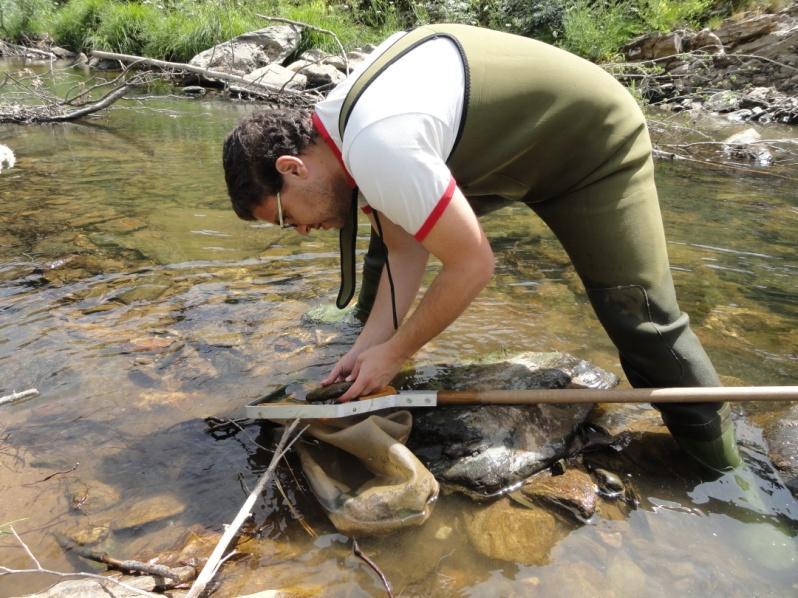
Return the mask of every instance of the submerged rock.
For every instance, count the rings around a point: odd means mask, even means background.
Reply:
[[[92,480],[85,482],[78,478],[70,478],[67,482],[67,495],[72,509],[88,514],[93,514],[111,507],[120,501],[120,494],[115,488],[97,480]]]
[[[542,509],[532,509],[516,506],[507,499],[503,498],[492,503],[488,506],[465,515],[465,528],[471,543],[478,552],[490,558],[531,565],[541,565],[548,562],[550,551],[559,540],[561,535],[558,530],[555,516]]]
[[[442,484],[470,495],[480,497],[490,496],[528,477],[565,455],[569,438],[590,412],[592,405],[556,405],[540,404],[524,406],[449,407],[414,411],[414,424],[408,445]],[[442,365],[421,368],[394,381],[399,388],[465,390],[560,388],[571,386],[598,388],[611,388],[618,382],[615,376],[586,362],[561,353],[525,353],[503,359],[489,358],[480,363],[454,366]]]
[[[165,522],[182,514],[185,509],[185,505],[175,497],[167,494],[148,498],[135,503],[128,511],[120,514],[118,519],[114,524],[114,531],[130,529],[160,522]]]
[[[774,465],[781,473],[785,483],[794,496],[798,497],[798,405],[794,405],[780,417],[775,418],[764,430],[764,436],[769,448],[769,455]]]
[[[80,546],[92,546],[100,543],[107,539],[110,533],[110,521],[99,521],[91,522],[81,526],[65,534],[68,539]]]

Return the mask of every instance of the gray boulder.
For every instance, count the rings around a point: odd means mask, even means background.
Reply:
[[[414,424],[408,445],[442,484],[476,498],[484,498],[497,493],[539,471],[566,454],[568,441],[580,424],[585,421],[593,405],[556,405],[541,404],[524,406],[449,407],[414,411]],[[402,388],[465,390],[483,390],[498,389],[511,390],[574,387],[605,389],[615,386],[618,381],[616,376],[586,362],[562,353],[523,353],[509,358],[488,358],[480,363],[452,366],[443,365],[423,367],[395,381]]]
[[[767,147],[761,143],[761,136],[754,128],[748,128],[729,137],[723,141],[723,152],[725,156],[731,159],[750,161],[762,166],[767,166],[771,164],[773,160],[773,156]],[[764,109],[755,107],[752,112],[756,116],[757,112],[762,113]]]
[[[312,88],[317,87],[328,86],[337,84],[345,79],[345,75],[332,65],[321,63],[317,61],[299,60],[287,66],[288,70],[299,73],[307,78],[307,86]]]
[[[704,108],[712,112],[725,113],[738,110],[741,106],[741,101],[740,94],[734,91],[726,90],[714,94],[708,98],[704,104]]]
[[[244,75],[246,79],[263,85],[292,90],[302,90],[307,86],[308,80],[305,75],[288,69],[277,64],[270,64]]]
[[[340,55],[333,55],[326,59],[325,63],[333,66],[341,72],[346,73],[346,66],[348,66],[350,72],[366,60],[368,53],[362,51],[354,50],[346,53],[347,64],[344,63],[343,57]]]
[[[198,54],[191,59],[189,65],[241,75],[248,73],[267,65],[275,63],[280,64],[298,49],[300,38],[299,28],[289,25],[278,25],[246,33],[217,45]]]
[[[311,48],[302,53],[299,57],[299,60],[302,60],[313,63],[326,63],[331,56],[329,53],[322,50],[318,48]]]

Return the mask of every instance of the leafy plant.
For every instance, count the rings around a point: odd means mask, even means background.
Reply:
[[[113,51],[128,54],[141,54],[148,42],[148,36],[157,26],[161,15],[159,10],[151,4],[141,4],[132,2],[107,3],[100,14],[99,24],[94,32],[87,37],[88,45],[94,48]]]
[[[640,4],[639,12],[644,30],[669,31],[680,26],[695,26],[699,17],[703,16],[710,8],[711,0],[645,0]]]
[[[634,23],[628,13],[626,4],[609,1],[590,2],[586,0],[578,0],[567,9],[563,18],[563,38],[561,44],[567,50],[594,61],[605,60],[613,57],[619,49],[635,32]]]
[[[498,7],[496,21],[499,27],[518,34],[547,41],[554,41],[562,34],[563,20],[566,10],[566,2],[562,0],[540,0],[536,1],[522,0],[503,0]]]
[[[4,39],[18,42],[30,37],[37,37],[45,33],[54,10],[53,0],[0,0],[0,33]]]
[[[71,0],[55,14],[51,33],[57,43],[74,51],[80,51],[88,48],[88,39],[100,24],[102,12],[107,0]]]

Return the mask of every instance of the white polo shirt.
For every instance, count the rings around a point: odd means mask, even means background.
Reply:
[[[350,115],[343,141],[338,133],[338,119],[343,102],[356,79],[375,59],[404,34],[400,32],[387,39],[343,82],[315,107],[314,126],[337,155],[352,182],[360,188],[363,210],[375,209],[419,240],[424,239],[451,200],[456,184],[446,164],[454,145],[462,114],[465,78],[463,61],[456,45],[447,38],[437,38],[424,43],[410,51],[375,78],[361,95]]]

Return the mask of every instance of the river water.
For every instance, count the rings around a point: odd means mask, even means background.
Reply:
[[[332,302],[338,288],[337,233],[320,231],[306,238],[270,226],[238,221],[228,206],[220,161],[222,137],[254,106],[217,100],[164,97],[118,102],[107,114],[74,125],[0,126],[0,141],[16,152],[17,166],[0,174],[0,395],[29,388],[39,388],[40,397],[0,410],[0,525],[12,521],[44,566],[63,571],[90,570],[92,566],[62,552],[51,533],[113,524],[106,548],[116,558],[144,558],[189,542],[208,544],[234,515],[272,456],[260,446],[272,442],[273,429],[250,426],[238,433],[209,433],[204,417],[241,418],[244,404],[284,384],[321,379],[356,336],[354,325],[321,323],[304,314]],[[400,594],[460,596],[589,594],[600,596],[691,594],[782,596],[798,594],[798,505],[772,468],[762,438],[762,427],[779,411],[738,405],[739,431],[745,456],[766,504],[755,508],[741,499],[731,476],[711,483],[639,467],[635,472],[641,508],[625,512],[608,503],[589,525],[558,521],[557,539],[541,558],[510,561],[484,558],[463,533],[463,517],[480,507],[456,495],[444,495],[424,527],[361,543]],[[658,179],[675,280],[682,303],[726,384],[794,384],[798,378],[798,311],[796,305],[798,214],[795,165],[750,172],[682,162],[659,162]],[[556,240],[529,210],[511,206],[483,219],[499,263],[494,280],[463,316],[416,357],[419,362],[448,362],[496,351],[566,351],[620,374],[616,353],[592,315],[582,288]],[[381,583],[351,552],[350,540],[336,533],[296,472],[283,468],[279,479],[295,510],[271,487],[253,511],[257,537],[239,548],[249,557],[224,566],[218,596],[231,596],[271,588],[293,588],[301,595],[381,595]],[[0,597],[45,588],[54,579],[40,575],[16,575],[0,579]],[[5,528],[0,528],[0,565],[21,568],[31,564]],[[154,523],[122,525],[141,506],[164,515]],[[74,505],[75,487],[90,488],[95,505]],[[363,250],[369,229],[363,221],[360,232]]]

